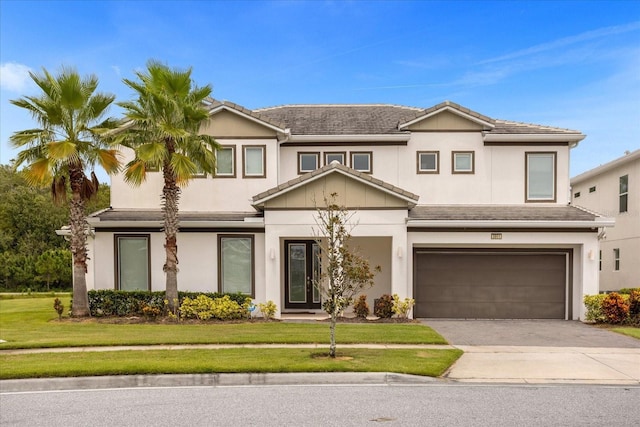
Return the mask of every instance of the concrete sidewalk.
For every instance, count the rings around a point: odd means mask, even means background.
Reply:
[[[444,378],[461,382],[526,383],[536,384],[543,383],[617,384],[640,385],[640,349],[622,348],[510,346],[462,346],[457,347],[466,353],[445,373]]]

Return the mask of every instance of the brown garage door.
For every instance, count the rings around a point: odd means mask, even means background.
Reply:
[[[415,317],[448,318],[521,319],[565,319],[565,297],[567,277],[567,252],[522,252],[438,251],[416,250],[414,256],[414,273]]]

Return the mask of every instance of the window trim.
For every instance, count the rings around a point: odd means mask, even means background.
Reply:
[[[331,163],[327,160],[327,156],[332,155],[340,155],[342,156],[342,160],[339,164],[346,165],[347,155],[347,153],[343,151],[344,152],[325,152],[323,153],[323,157],[324,165],[327,165]]]
[[[266,178],[266,145],[243,145],[242,155],[243,167],[243,178]],[[248,148],[260,148],[262,151],[262,174],[247,174],[246,153]]]
[[[546,152],[537,151],[533,152],[525,152],[525,178],[524,182],[525,188],[525,203],[555,203],[557,200],[557,152]],[[529,159],[530,155],[552,155],[553,161],[553,197],[544,199],[532,198],[529,197]]]
[[[614,257],[614,271],[620,271],[620,250],[619,248],[615,248],[613,249]]]
[[[121,238],[145,238],[147,243],[147,291],[151,291],[152,287],[151,268],[151,238],[150,234],[127,234],[119,233],[114,235],[114,290],[122,290],[120,286],[120,276],[119,272],[120,266],[120,251],[119,242]]]
[[[300,175],[307,173],[312,172],[320,167],[320,152],[298,152],[298,166],[297,173]],[[311,155],[315,156],[315,168],[311,170],[303,170],[302,167],[302,157],[306,155]]]
[[[218,234],[217,244],[218,243],[217,251],[218,265],[218,292],[224,293],[223,273],[222,252],[222,239],[228,238],[245,239],[250,239],[251,243],[251,293],[246,295],[255,298],[255,270],[256,264],[255,260],[256,256],[255,247],[255,234]]]
[[[440,152],[438,151],[417,151],[417,174],[439,174]],[[421,169],[421,154],[431,154],[435,155],[435,169],[431,170],[427,169]]]
[[[236,178],[237,163],[236,158],[236,145],[221,145],[221,149],[215,151],[232,150],[232,174],[219,174],[217,167],[218,163],[217,161],[218,157],[216,152],[216,163],[215,178]]]
[[[628,205],[629,183],[629,176],[627,173],[626,175],[620,176],[619,179],[619,213],[624,213],[628,212]],[[621,189],[623,177],[624,179],[625,177],[626,185],[626,191],[622,193],[622,187]],[[624,200],[624,205],[625,210],[622,210],[622,200]]]
[[[354,151],[350,152],[350,162],[351,168],[360,172],[368,174],[372,174],[373,172],[373,152],[371,151]],[[356,156],[357,155],[367,155],[369,160],[369,169],[367,170],[359,170],[354,167],[354,156]]]
[[[451,162],[452,160],[451,168],[452,174],[475,174],[475,151],[452,151],[451,156]],[[471,170],[456,170],[456,154],[469,154],[471,157]]]

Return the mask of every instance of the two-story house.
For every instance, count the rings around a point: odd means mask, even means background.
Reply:
[[[251,110],[232,103],[215,101],[210,106],[210,119],[201,131],[215,137],[222,147],[218,154],[216,175],[193,180],[182,192],[180,204],[181,231],[179,235],[179,289],[197,291],[245,292],[259,302],[273,300],[281,312],[320,312],[321,296],[311,283],[322,268],[316,238],[316,207],[323,205],[325,195],[337,193],[339,202],[354,212],[353,242],[372,263],[382,267],[367,295],[370,303],[384,293],[416,298],[414,317],[477,318],[542,318],[575,319],[583,317],[582,295],[598,293],[598,231],[614,221],[569,205],[569,153],[585,136],[577,131],[493,119],[448,101],[427,109],[392,105],[289,105]],[[164,237],[161,231],[160,197],[163,180],[158,172],[139,188],[129,187],[119,175],[112,178],[111,208],[88,216],[92,231],[88,285],[89,289],[164,289]]]
[[[601,235],[599,257],[600,291],[612,291],[624,288],[640,287],[640,149],[627,153],[619,158],[583,173],[571,179],[572,193],[572,204],[615,218],[615,227],[606,229]]]

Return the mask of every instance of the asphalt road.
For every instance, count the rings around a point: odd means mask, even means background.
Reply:
[[[0,393],[0,426],[62,426],[66,427],[85,426],[365,426],[383,425],[408,426],[603,426],[633,426],[640,417],[640,386],[582,386],[482,385],[435,383],[431,385],[332,385],[147,388],[9,393]]]

